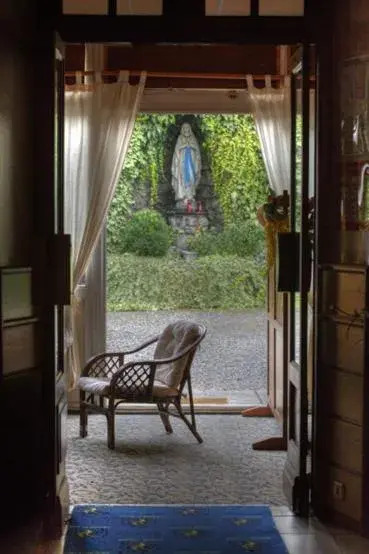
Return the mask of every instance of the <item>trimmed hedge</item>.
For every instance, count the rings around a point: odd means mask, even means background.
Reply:
[[[221,232],[198,231],[190,238],[189,243],[190,249],[194,250],[200,256],[220,255],[227,256],[233,256],[253,258],[262,261],[265,257],[265,241],[264,232],[260,225],[256,220],[249,220],[235,224],[227,224]]]
[[[121,230],[121,253],[132,253],[141,256],[163,257],[167,252],[172,240],[172,229],[166,222],[162,215],[158,212],[154,210],[144,209],[133,214],[126,224]]]
[[[180,309],[209,310],[246,309],[261,307],[265,304],[266,280],[265,269],[252,259],[233,256],[211,256],[188,260],[172,256],[163,258],[141,257],[130,254],[109,255],[107,262],[107,311],[173,310]]]

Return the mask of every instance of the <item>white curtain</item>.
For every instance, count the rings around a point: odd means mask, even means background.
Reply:
[[[84,330],[84,349],[83,356],[85,361],[95,354],[106,351],[106,291],[105,268],[106,262],[105,249],[105,233],[106,225],[104,225],[85,276],[84,282],[85,284],[83,305],[84,320],[83,324]],[[103,71],[105,64],[105,55],[106,47],[102,44],[85,44],[85,71],[91,71],[98,72]],[[71,407],[79,407],[79,392],[77,388],[69,394],[68,400]],[[94,77],[85,76],[85,83],[94,83]]]
[[[290,190],[291,144],[291,103],[290,78],[286,76],[282,87],[277,89],[272,87],[270,76],[266,76],[264,88],[259,89],[254,86],[252,75],[247,75],[248,95],[258,134],[270,186],[276,195],[281,195],[284,190]]]
[[[85,46],[85,71],[90,71],[92,70],[98,72],[103,71],[104,67],[104,63],[105,51],[103,44],[87,43]],[[85,83],[93,83],[94,78],[86,75]]]
[[[124,163],[145,83],[145,74],[142,74],[138,85],[130,85],[128,72],[121,72],[117,83],[104,85],[101,81],[101,73],[95,73],[95,83],[84,87],[78,82],[74,90],[66,92],[65,99],[65,228],[72,238],[72,298],[71,307],[67,316],[67,333],[71,338],[69,352],[69,388],[74,388],[84,361],[83,354],[84,335],[83,330],[83,301],[84,279],[103,228],[111,201]]]

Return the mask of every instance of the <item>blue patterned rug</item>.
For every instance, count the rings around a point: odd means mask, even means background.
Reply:
[[[287,554],[287,550],[275,526],[270,509],[266,506],[202,505],[133,506],[115,505],[78,505],[73,509],[65,541],[64,554],[126,554],[141,553],[164,554],[235,554],[240,553],[275,554]]]

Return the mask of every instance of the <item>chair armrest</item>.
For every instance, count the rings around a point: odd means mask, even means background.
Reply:
[[[157,335],[155,336],[150,338],[136,347],[132,349],[128,350],[126,350],[121,354],[128,355],[135,353],[144,349],[154,343],[157,342],[160,336],[161,335]]]
[[[174,356],[168,358],[150,359],[129,362],[115,372],[110,382],[112,394],[112,396],[118,395],[123,396],[128,399],[139,397],[140,401],[150,400],[157,367],[161,365],[169,364],[178,360],[195,350],[201,339],[199,339]]]
[[[106,352],[98,354],[89,359],[83,369],[81,376],[86,377],[88,376],[93,377],[102,377],[111,379],[115,372],[124,365],[125,356],[131,354],[138,352],[149,346],[158,340],[159,336],[155,336],[142,343],[133,349],[119,352]]]
[[[124,353],[120,352],[110,352],[108,353],[100,353],[90,358],[84,367],[81,376],[84,377],[91,377],[104,378],[111,379],[114,374],[124,363]]]
[[[178,360],[185,356],[196,349],[203,338],[203,335],[191,344],[175,355],[171,357],[165,358],[159,358],[128,362],[116,372],[115,371],[114,377],[118,378],[119,374],[123,373],[128,367],[137,369],[142,366],[142,367],[146,366],[153,367],[155,373],[157,365],[169,364]],[[115,381],[112,378],[112,386]],[[157,338],[151,341],[157,340]],[[127,354],[127,352],[124,353]]]

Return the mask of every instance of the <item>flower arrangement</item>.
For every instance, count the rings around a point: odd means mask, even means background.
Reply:
[[[282,195],[276,196],[269,196],[268,202],[259,207],[257,211],[257,218],[259,222],[263,227],[265,231],[267,251],[267,262],[269,270],[274,266],[276,258],[276,242],[278,233],[284,233],[290,231],[289,214],[289,196],[286,190]]]

